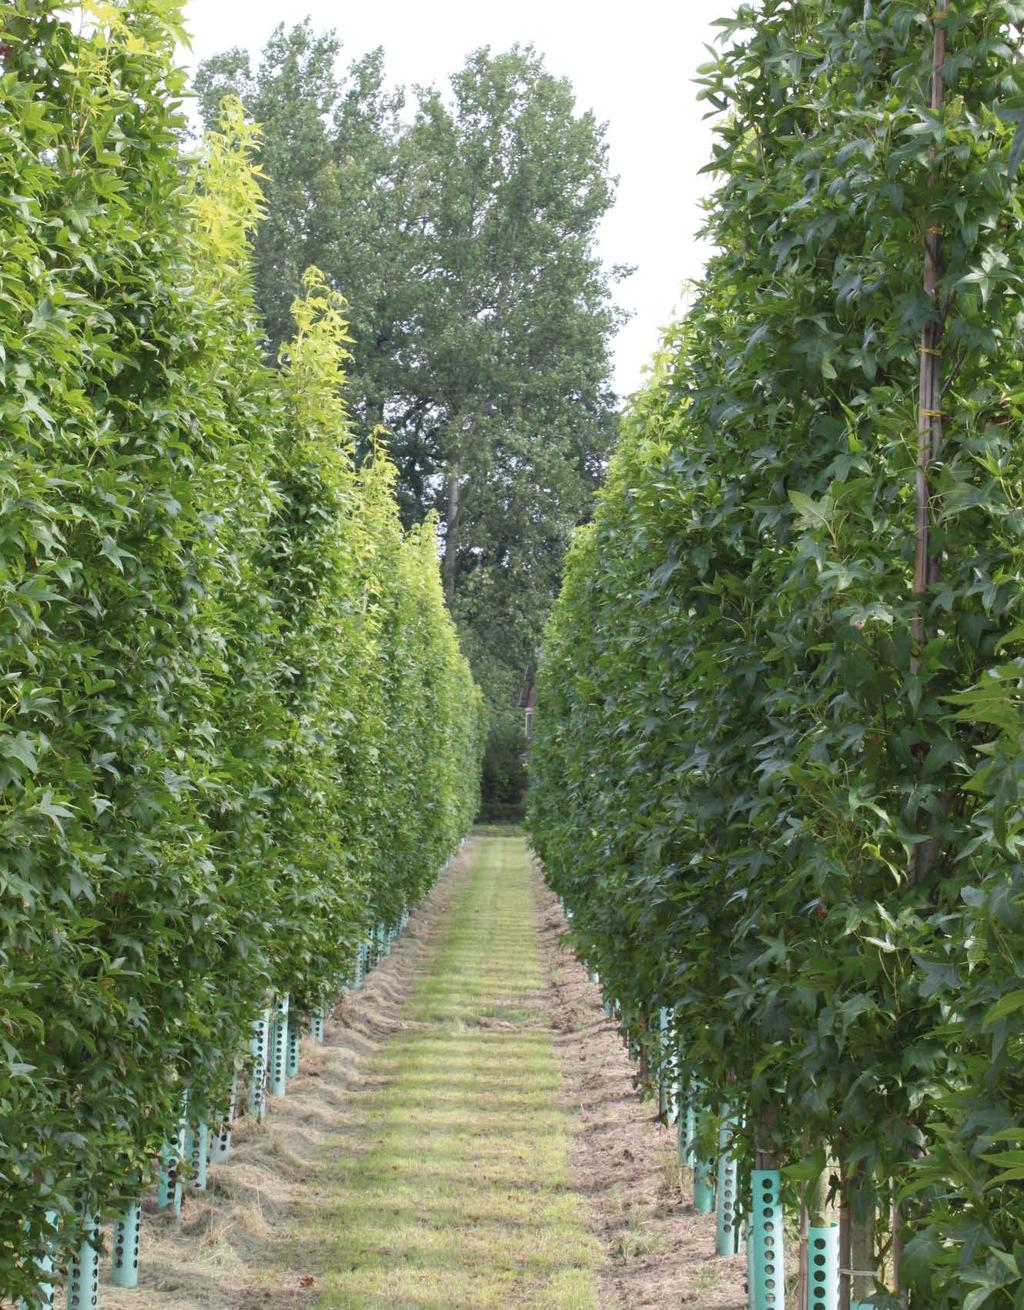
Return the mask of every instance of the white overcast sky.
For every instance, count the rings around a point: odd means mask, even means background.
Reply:
[[[679,310],[684,282],[699,276],[707,253],[694,236],[702,223],[699,202],[711,183],[699,170],[710,158],[710,130],[693,84],[696,67],[708,59],[705,46],[714,40],[713,20],[735,9],[735,0],[639,0],[613,8],[571,0],[434,0],[386,0],[380,4],[340,4],[326,0],[300,0],[290,7],[264,0],[187,0],[185,14],[193,45],[190,63],[236,44],[257,53],[277,22],[296,23],[309,14],[318,28],[335,27],[344,44],[343,59],[353,58],[378,45],[384,46],[390,78],[401,85],[444,83],[470,50],[486,44],[497,50],[531,41],[545,56],[549,71],[571,79],[580,109],[591,108],[607,126],[612,171],[620,177],[616,206],[601,228],[601,251],[607,262],[637,265],[636,274],[618,287],[618,299],[634,316],[616,340],[616,386],[624,395],[637,388],[664,328]]]

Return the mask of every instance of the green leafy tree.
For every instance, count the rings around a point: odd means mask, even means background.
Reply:
[[[0,1088],[0,1280],[4,1295],[38,1304],[41,1256],[66,1265],[93,1215],[115,1213],[145,1185],[187,1094],[192,1116],[219,1108],[257,1014],[275,993],[291,992],[300,1012],[332,995],[351,967],[356,938],[418,899],[476,811],[483,728],[480,701],[443,600],[431,526],[405,531],[393,493],[395,469],[380,449],[361,467],[341,396],[348,341],[342,304],[313,270],[295,301],[285,367],[268,368],[252,291],[250,236],[261,208],[252,130],[234,101],[194,161],[181,158],[183,74],[173,65],[181,14],[172,0],[66,5],[24,0],[0,6],[0,145],[9,167],[0,182],[5,244],[0,260],[0,484],[3,490],[0,641],[0,996],[4,1019]]]
[[[405,265],[402,202],[396,169],[403,95],[385,88],[382,51],[373,51],[339,74],[340,44],[333,33],[317,35],[308,21],[289,30],[280,25],[268,41],[255,72],[247,52],[236,49],[203,61],[194,75],[200,117],[207,130],[217,127],[223,97],[236,95],[261,129],[260,155],[265,202],[265,216],[255,237],[253,263],[255,289],[273,357],[292,333],[291,305],[300,288],[306,267],[322,268],[331,286],[347,297],[354,360],[348,386],[349,405],[365,435],[383,419],[384,400],[390,385],[389,359],[407,347],[409,270]]]
[[[687,321],[670,332],[655,379],[629,416],[595,523],[575,548],[546,646],[537,719],[533,830],[550,873],[570,900],[581,945],[642,1026],[658,1005],[678,1009],[685,1074],[701,1076],[708,1114],[742,1104],[744,1160],[783,1164],[805,1181],[835,1162],[843,1223],[844,1298],[886,1304],[875,1221],[899,1203],[906,1229],[891,1236],[903,1283],[922,1308],[1018,1304],[1021,1291],[1015,1187],[1021,1013],[1007,969],[1021,908],[1008,807],[1017,802],[1007,743],[1017,721],[1002,701],[1019,670],[987,671],[1019,638],[1018,460],[1011,437],[1020,387],[1021,214],[1004,169],[1011,134],[994,110],[1018,89],[1019,5],[964,2],[927,14],[903,0],[869,6],[763,2],[722,23],[729,45],[704,71],[704,94],[724,114],[714,154],[721,181],[708,214],[717,250]]]
[[[235,49],[205,62],[195,76],[202,113],[209,124],[224,91],[232,91],[263,126],[268,218],[256,240],[257,295],[274,345],[286,334],[286,308],[305,264],[315,263],[354,304],[352,409],[363,440],[380,421],[390,430],[404,520],[419,522],[433,509],[439,517],[446,594],[476,671],[494,705],[510,704],[523,670],[534,654],[570,532],[585,515],[613,434],[608,344],[616,319],[608,291],[616,274],[603,268],[594,250],[596,227],[613,200],[603,130],[589,113],[578,113],[569,83],[550,75],[533,49],[474,53],[452,80],[451,95],[423,91],[412,123],[400,122],[401,95],[385,91],[380,51],[337,73],[339,46],[333,35],[316,36],[308,23],[273,35],[254,73],[248,55]]]

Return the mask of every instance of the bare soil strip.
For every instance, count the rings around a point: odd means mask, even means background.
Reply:
[[[593,1224],[607,1252],[599,1303],[604,1310],[667,1310],[684,1305],[695,1310],[747,1310],[745,1257],[715,1257],[715,1217],[698,1214],[692,1206],[690,1171],[678,1168],[675,1132],[658,1121],[656,1103],[640,1101],[636,1088],[638,1074],[612,1022],[605,1017],[599,988],[590,982],[584,967],[564,943],[565,921],[557,900],[535,872],[538,925],[549,983],[548,1007],[562,1060],[563,1096],[577,1118],[578,1129],[572,1154],[573,1180],[578,1190],[588,1198]]]

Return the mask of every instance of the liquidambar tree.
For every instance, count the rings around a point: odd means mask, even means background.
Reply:
[[[699,1077],[709,1145],[724,1102],[743,1122],[735,1137],[743,1166],[783,1167],[784,1189],[822,1177],[838,1203],[842,1306],[897,1305],[897,1291],[925,1310],[1022,1304],[1020,1061],[1024,996],[1007,966],[1021,937],[1019,730],[1021,576],[1020,496],[1021,308],[1024,226],[1007,162],[1012,133],[997,110],[1020,103],[1020,5],[971,0],[925,9],[909,0],[874,4],[763,0],[722,25],[727,47],[704,71],[704,94],[723,113],[713,161],[721,177],[708,217],[717,250],[687,320],[670,332],[655,380],[631,412],[595,522],[574,552],[546,644],[538,716],[533,830],[550,875],[571,905],[580,945],[642,1029],[662,1005],[677,1016],[683,1078]]]
[[[341,391],[347,358],[344,307],[315,269],[304,278],[281,368],[267,368],[251,289],[249,236],[261,209],[249,128],[236,101],[194,161],[182,158],[184,76],[174,63],[181,9],[173,0],[64,4],[57,0],[0,3],[0,434],[0,588],[0,1298],[35,1307],[101,1216],[125,1215],[183,1114],[209,1120],[222,1114],[254,1021],[277,996],[307,1017],[351,977],[359,940],[419,898],[476,813],[480,747],[480,701],[443,600],[432,524],[403,530],[393,494],[394,469],[380,449],[360,464]]]

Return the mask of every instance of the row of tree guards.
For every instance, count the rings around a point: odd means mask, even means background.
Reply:
[[[786,1228],[783,1224],[782,1173],[777,1169],[744,1169],[748,1184],[741,1196],[739,1164],[731,1147],[737,1119],[725,1102],[714,1117],[702,1105],[701,1084],[695,1077],[681,1081],[677,1053],[683,1038],[679,1018],[663,1005],[651,1023],[635,1028],[591,964],[587,966],[588,978],[603,990],[605,1014],[617,1023],[628,1052],[640,1062],[640,1091],[652,1093],[651,1072],[655,1070],[653,1086],[661,1121],[676,1128],[678,1163],[690,1172],[694,1209],[700,1214],[715,1214],[715,1255],[738,1255],[745,1250],[749,1310],[783,1310],[786,1305]],[[793,1310],[839,1310],[839,1223],[823,1221],[824,1206],[809,1217],[807,1205],[800,1205],[800,1275]],[[870,1302],[850,1299],[849,1310],[873,1310]],[[563,914],[571,923],[573,911],[562,901]]]
[[[288,995],[280,996],[253,1021],[250,1047],[239,1063],[239,1073],[227,1096],[222,1117],[214,1125],[189,1118],[186,1092],[182,1097],[182,1113],[177,1129],[162,1151],[155,1200],[155,1210],[181,1216],[187,1192],[207,1192],[209,1166],[225,1164],[231,1155],[233,1123],[243,1108],[259,1124],[271,1109],[268,1097],[284,1098],[289,1080],[299,1076],[302,1038],[307,1035],[317,1044],[324,1043],[326,1006],[306,1016],[290,1010]],[[86,1235],[66,1271],[66,1310],[94,1310],[101,1305],[100,1272],[103,1244],[99,1215],[86,1218]],[[122,1216],[114,1220],[110,1232],[111,1283],[125,1289],[138,1287],[143,1206],[140,1198],[129,1203]],[[388,954],[409,920],[407,910],[394,925],[378,924],[358,948],[351,979],[343,985],[342,992],[358,989],[369,974]],[[45,1308],[56,1306],[60,1273],[48,1249],[35,1256],[40,1278],[37,1304]],[[59,1246],[58,1215],[52,1211],[54,1246]]]
[[[617,1023],[631,1057],[639,1060],[641,1091],[656,1095],[661,1121],[676,1128],[678,1163],[691,1173],[693,1206],[698,1213],[716,1215],[715,1251],[718,1256],[733,1256],[745,1251],[747,1264],[748,1310],[787,1310],[786,1228],[782,1198],[782,1171],[776,1168],[740,1166],[732,1148],[736,1119],[726,1101],[714,1111],[703,1102],[699,1079],[680,1080],[677,1053],[684,1036],[679,1017],[666,1007],[659,1008],[654,1022],[636,1027],[601,981],[598,971],[588,965],[590,981],[602,987],[605,1013]],[[789,1310],[874,1310],[875,1301],[859,1299],[858,1285],[867,1297],[873,1296],[877,1269],[843,1268],[840,1251],[843,1223],[827,1203],[827,1190],[819,1187],[813,1196],[802,1192],[798,1226],[799,1250],[795,1296],[788,1299]],[[562,902],[564,914],[571,921],[571,909]]]
[[[538,667],[529,804],[531,837],[550,884],[571,909],[574,945],[598,971],[656,1077],[675,1080],[700,1203],[735,1201],[748,1227],[755,1292],[777,1308],[783,1287],[778,1198],[795,1222],[803,1201],[808,1294],[837,1287],[841,1310],[1019,1310],[1024,1301],[1024,443],[1024,219],[1017,166],[1024,135],[1024,6],[1017,0],[756,0],[720,23],[721,45],[700,73],[701,96],[717,117],[706,233],[712,254],[683,319],[668,330],[647,384],[629,402],[605,487],[570,553]],[[668,1057],[650,1032],[664,1007],[674,1030]]]

